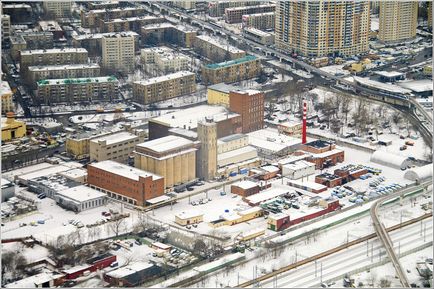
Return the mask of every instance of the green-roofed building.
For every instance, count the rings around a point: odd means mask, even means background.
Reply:
[[[237,82],[248,79],[254,78],[259,76],[261,69],[260,60],[256,56],[248,55],[241,58],[236,59],[219,63],[210,64],[202,66],[202,80],[205,85],[210,85],[218,83],[230,83]]]
[[[77,102],[95,100],[104,101],[109,101],[119,99],[119,95],[118,90],[119,82],[115,76],[106,76],[104,77],[69,78],[65,79],[44,79],[37,81],[37,96],[40,102],[44,104]]]

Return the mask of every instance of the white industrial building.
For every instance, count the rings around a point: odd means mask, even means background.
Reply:
[[[15,195],[15,185],[11,182],[3,178],[1,178],[1,201],[4,202]]]
[[[404,178],[411,181],[415,181],[420,182],[420,181],[432,179],[433,175],[433,164],[429,164],[424,166],[420,167],[413,168],[409,170],[405,171]]]
[[[302,160],[301,160],[294,163],[286,164],[282,166],[282,176],[286,177],[290,179],[294,180],[309,176],[315,173],[315,163],[309,162]]]
[[[249,139],[249,144],[257,149],[259,156],[268,159],[275,159],[287,155],[292,152],[296,150],[300,147],[301,142],[301,138],[296,138],[279,133],[277,129],[267,128],[248,133]]]
[[[98,207],[107,204],[107,196],[106,194],[91,188],[84,185],[80,185],[75,187],[64,190],[57,193],[54,197],[58,205],[62,207],[76,212],[80,212],[86,210]]]
[[[394,154],[384,151],[376,150],[371,156],[370,161],[378,164],[397,169],[403,169],[408,167],[409,163],[409,161],[407,157],[402,156]]]

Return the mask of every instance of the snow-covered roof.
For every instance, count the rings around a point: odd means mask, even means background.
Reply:
[[[394,93],[408,94],[411,93],[411,90],[402,88],[396,85],[385,83],[380,82],[361,77],[353,76],[354,80],[359,83],[375,89],[375,88]]]
[[[229,142],[240,139],[248,137],[244,134],[231,134],[233,135],[229,135],[218,139],[218,141],[223,142]]]
[[[134,262],[134,263],[128,265],[112,271],[106,273],[107,276],[114,278],[122,278],[136,273],[149,268],[153,266],[153,264],[149,263],[138,262]]]
[[[107,36],[113,36],[117,34],[119,34],[119,32],[110,32],[108,33],[101,33],[89,34],[75,35],[71,36],[76,40],[95,39],[100,39]],[[121,33],[123,33],[123,35],[129,36],[133,36],[138,37],[139,35],[139,34],[133,31],[126,31]]]
[[[231,91],[238,90],[241,88],[236,86],[235,86],[224,83],[220,83],[216,84],[213,85],[209,86],[208,85],[208,90],[213,90],[226,93],[228,94]]]
[[[179,71],[174,73],[156,77],[141,81],[138,81],[134,82],[134,83],[142,85],[148,85],[162,82],[185,77],[195,75],[193,72],[187,71]]]
[[[58,165],[47,167],[46,168],[31,172],[30,173],[19,176],[19,179],[24,180],[29,180],[43,176],[47,176],[59,173],[70,169],[70,167],[66,166],[62,164],[63,165]]]
[[[245,198],[247,202],[254,204],[259,204],[259,203],[288,193],[288,190],[286,190],[282,188],[272,188],[261,192],[257,194],[252,195]]]
[[[271,165],[267,165],[269,166],[265,166],[261,167],[261,169],[266,171],[270,173],[278,172],[279,170],[280,169],[276,167]]]
[[[404,73],[396,71],[376,71],[375,74],[386,77],[396,77],[405,75]]]
[[[284,164],[283,167],[287,169],[296,170],[304,169],[310,167],[315,167],[315,164],[311,162],[303,161],[305,160],[301,160],[294,163],[292,163]]]
[[[381,150],[376,150],[371,156],[370,161],[376,163],[386,166],[399,169],[402,168],[407,167],[407,157],[402,156],[391,153]]]
[[[324,153],[313,154],[313,157],[316,158],[323,158],[331,156],[338,153],[343,152],[343,150],[335,148],[335,149],[323,152]]]
[[[54,280],[60,278],[64,276],[64,274],[57,274],[50,272],[43,272],[14,282],[5,285],[6,288],[38,288],[42,287],[41,285],[52,280]]]
[[[419,181],[424,180],[430,178],[432,178],[433,174],[433,164],[429,164],[424,166],[420,167],[413,168],[406,171],[404,175],[404,178],[411,181]]]
[[[21,53],[22,57],[23,55],[42,54],[61,53],[70,53],[74,52],[81,53],[87,53],[87,50],[83,48],[75,48],[67,47],[65,48],[60,48],[44,49],[26,50],[22,50]]]
[[[106,141],[106,145],[110,145],[120,143],[126,142],[138,138],[138,136],[132,133],[123,131],[121,132],[100,137],[90,140],[90,142],[97,143],[100,141]]]
[[[58,174],[64,176],[67,178],[73,178],[73,179],[81,177],[86,177],[87,175],[87,170],[79,168],[75,168],[77,169],[72,169],[67,171],[61,172]]]
[[[84,185],[82,185],[71,188],[58,192],[57,191],[57,195],[64,197],[79,203],[103,197],[106,197],[106,194],[91,188]]]
[[[289,147],[296,145],[301,144],[301,139],[285,135],[279,133],[277,129],[267,128],[248,133],[249,139],[249,144],[255,147],[258,147],[265,150],[269,150],[274,152],[278,152]]]
[[[156,204],[161,202],[166,201],[170,199],[170,197],[165,195],[164,195],[150,199],[148,199],[145,201],[151,204]]]
[[[321,184],[319,184],[315,182],[309,181],[295,180],[291,180],[287,183],[290,185],[292,184],[295,185],[308,188],[315,190],[323,190],[324,188],[326,189],[327,187]]]
[[[149,25],[142,26],[142,29],[146,30],[150,29],[148,30],[159,28],[168,28],[170,27],[175,28],[175,25],[172,24],[167,22],[162,22],[164,23],[151,24],[147,24]]]
[[[3,95],[8,94],[12,94],[12,93],[9,83],[6,81],[1,81],[0,86],[0,94]]]
[[[253,188],[258,186],[258,184],[252,181],[251,181],[245,180],[247,181],[241,181],[232,185],[233,186],[239,187],[243,189],[248,189]]]
[[[403,82],[398,82],[397,85],[406,89],[409,89],[413,91],[418,93],[431,91],[431,93],[433,89],[433,85],[432,80],[428,79],[424,79],[422,80],[415,80]]]
[[[84,270],[85,270],[91,267],[91,265],[78,265],[64,270],[61,272],[67,273],[65,274],[70,274]]]
[[[137,147],[141,148],[145,148],[160,153],[173,150],[179,148],[186,146],[192,146],[193,142],[187,139],[177,136],[170,135],[170,136],[160,138],[145,142],[137,145]]]
[[[257,13],[242,15],[243,18],[258,17],[262,16],[266,16],[275,15],[275,12],[265,12],[263,13]]]
[[[196,39],[199,39],[209,43],[220,48],[228,51],[232,53],[245,53],[245,51],[231,45],[230,45],[226,42],[219,42],[217,38],[205,35],[200,35],[196,36]]]
[[[288,215],[284,213],[278,213],[276,214],[271,214],[267,217],[270,219],[277,220],[284,218],[289,216]]]
[[[116,77],[112,76],[103,76],[99,77],[92,77],[74,78],[68,79],[70,78],[60,79],[45,79],[37,81],[38,87],[40,86],[53,85],[66,84],[64,85],[95,83],[101,83],[112,82],[117,83],[118,81]]]
[[[238,212],[238,214],[242,216],[262,211],[262,208],[257,206],[255,207],[249,208],[245,210],[241,211]]]
[[[257,155],[257,149],[251,146],[246,146],[244,147],[226,152],[220,154],[219,153],[217,157],[218,161],[224,161],[222,160],[233,158],[237,156],[243,155],[250,152],[255,153],[255,158]]]
[[[144,15],[146,16],[140,16],[121,18],[116,18],[105,21],[104,22],[104,23],[119,22],[130,22],[140,20],[154,20],[161,19],[164,17],[158,16]]]
[[[111,173],[131,179],[135,181],[139,181],[139,177],[145,177],[152,176],[154,180],[162,178],[162,177],[146,171],[141,170],[137,168],[133,167],[120,163],[110,160],[107,160],[99,162],[90,164],[88,165]]]
[[[268,37],[273,35],[270,33],[265,32],[261,30],[251,27],[247,27],[243,29],[245,30],[243,31],[246,31],[255,35],[257,35],[261,37]]]
[[[261,4],[263,5],[246,6],[234,7],[226,8],[225,11],[230,10],[228,11],[232,11],[247,10],[257,8],[274,7],[277,5],[275,4]]]
[[[1,186],[2,188],[7,187],[11,184],[12,184],[11,182],[6,179],[2,178],[1,179]]]
[[[205,264],[200,266],[193,269],[194,270],[198,272],[207,272],[212,269],[214,268],[218,268],[227,263],[228,263],[232,262],[241,258],[245,258],[245,254],[238,252],[233,254],[225,256],[219,259]]]
[[[189,219],[201,216],[203,216],[203,213],[195,210],[187,210],[189,211],[184,211],[175,215],[175,217],[179,218],[180,219]]]
[[[193,107],[176,111],[171,113],[165,114],[155,118],[154,118],[149,121],[158,123],[172,127],[176,127],[188,129],[197,129],[197,122],[206,118],[207,117],[213,117],[214,121],[218,121],[218,119],[225,119],[234,117],[239,115],[238,114],[230,112],[223,106],[200,105]]]
[[[306,159],[309,155],[310,154],[305,154],[297,156],[292,155],[288,157],[281,159],[278,161],[278,165],[283,165],[281,166],[288,164],[296,162],[300,160],[302,160]]]
[[[37,72],[46,71],[67,70],[81,69],[88,68],[100,68],[99,64],[95,63],[89,63],[85,64],[74,64],[58,65],[54,65],[34,66],[29,66],[27,70]]]

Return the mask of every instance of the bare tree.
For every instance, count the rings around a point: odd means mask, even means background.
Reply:
[[[124,218],[121,218],[117,219],[108,223],[108,227],[110,231],[114,233],[116,237],[123,231],[126,229],[126,225],[125,220]]]

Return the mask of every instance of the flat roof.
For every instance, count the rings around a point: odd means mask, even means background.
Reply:
[[[150,263],[139,262],[135,262],[133,263],[128,265],[112,271],[105,273],[106,275],[111,277],[114,278],[122,278],[136,273],[154,266],[154,265]]]
[[[286,148],[296,145],[301,144],[301,138],[296,138],[279,133],[277,129],[267,128],[248,133],[249,139],[249,144],[255,147],[261,148],[265,150],[269,150],[274,152],[278,152]]]
[[[119,82],[117,78],[113,76],[105,76],[101,77],[97,77],[77,78],[53,79],[45,79],[37,81],[37,85],[39,86],[54,85],[65,84],[67,85],[72,84],[93,83]]]
[[[188,219],[197,217],[202,216],[203,216],[203,213],[195,210],[187,210],[189,211],[184,211],[175,215],[175,217],[179,218],[180,219]]]
[[[259,59],[255,56],[251,55],[246,55],[246,56],[232,60],[223,62],[205,65],[206,68],[211,69],[216,69],[228,67],[233,65],[237,65],[243,63],[253,61]]]
[[[315,163],[310,162],[302,160],[300,160],[293,163],[284,164],[283,167],[289,169],[296,170],[303,169],[309,167],[315,167]]]
[[[75,168],[77,169],[72,169],[67,171],[61,172],[58,174],[64,176],[68,178],[68,177],[72,178],[83,177],[87,176],[87,170],[80,168]]]
[[[234,186],[239,187],[243,189],[248,189],[253,188],[259,186],[258,184],[252,181],[247,180],[245,181],[241,181],[237,183],[231,185]]]
[[[100,39],[106,36],[113,36],[121,33],[127,36],[133,36],[138,37],[139,35],[139,34],[133,31],[125,31],[123,32],[117,32],[101,33],[89,34],[77,35],[73,35],[72,38],[76,40],[95,39]]]
[[[141,81],[137,81],[133,82],[142,85],[148,85],[158,83],[165,81],[171,80],[188,76],[196,75],[192,72],[188,71],[180,71],[162,76],[156,77]]]
[[[245,18],[254,17],[266,16],[275,15],[275,12],[265,12],[263,13],[257,13],[242,15],[242,17],[247,17]]]
[[[279,168],[275,166],[270,165],[266,166],[264,166],[259,168],[268,172],[275,172],[279,171]]]
[[[319,184],[315,182],[310,181],[294,180],[290,180],[289,179],[288,184],[290,187],[292,183],[293,184],[299,186],[303,186],[311,189],[318,190],[327,189],[327,187],[321,184]]]
[[[194,145],[192,141],[178,136],[177,136],[172,135],[164,137],[145,142],[137,145],[137,147],[144,148],[160,153],[176,149],[181,147],[190,145],[190,146]]]
[[[228,111],[228,109],[223,106],[209,105],[199,105],[197,106],[178,110],[174,112],[162,115],[158,117],[151,119],[150,122],[154,122],[162,124],[167,126],[174,127],[184,128],[189,130],[197,128],[197,122],[204,119],[207,117],[213,117],[214,121],[219,121],[221,120],[238,116],[238,114]]]
[[[231,85],[224,83],[220,83],[216,84],[209,86],[208,87],[209,90],[213,90],[225,93],[229,93],[230,91],[239,90],[240,88],[241,87]]]
[[[245,198],[249,203],[257,204],[264,201],[283,195],[289,192],[289,190],[281,188],[273,188],[273,187],[269,189],[261,192],[257,194],[252,195]]]
[[[72,70],[76,69],[93,68],[100,68],[100,65],[96,63],[90,63],[86,64],[76,64],[58,65],[54,65],[34,66],[29,66],[27,70],[32,71],[38,72],[42,71],[61,70]]]
[[[148,199],[145,201],[151,204],[156,204],[170,199],[170,197],[165,195],[164,195],[150,199]]]
[[[162,19],[164,18],[160,16],[156,16],[147,15],[143,16],[138,16],[122,18],[115,18],[104,21],[104,23],[119,22],[130,22],[140,20],[151,20]]]
[[[234,7],[226,8],[225,11],[227,10],[231,11],[244,10],[248,9],[246,10],[262,7],[274,7],[277,5],[275,4],[263,4],[261,5],[244,6],[238,7]]]
[[[243,31],[246,31],[256,35],[264,37],[271,36],[273,35],[270,33],[265,32],[261,30],[257,29],[253,27],[247,27],[243,29],[245,30]]]
[[[399,86],[403,88],[412,90],[413,91],[418,93],[425,92],[433,91],[433,83],[431,79],[424,79],[422,80],[416,80],[401,82],[395,83]]]
[[[217,38],[205,35],[199,35],[195,37],[198,39],[200,39],[213,45],[220,48],[230,52],[233,53],[245,53],[245,51],[238,48],[234,46],[227,44],[227,42],[219,42]]]
[[[71,53],[75,52],[80,53],[87,53],[87,50],[84,48],[75,48],[67,47],[65,48],[61,48],[43,49],[27,50],[23,50],[21,51],[21,55],[44,54],[57,53]]]
[[[278,165],[284,165],[288,164],[301,160],[305,159],[310,155],[308,154],[305,154],[297,156],[292,155],[288,157],[278,160]]]
[[[97,198],[106,197],[106,194],[99,191],[95,189],[93,189],[84,185],[82,185],[71,188],[58,192],[56,194],[72,200],[80,203],[85,201],[92,200]]]
[[[335,149],[323,152],[324,153],[315,154],[311,155],[315,158],[322,158],[326,157],[331,156],[338,153],[344,152],[343,150],[335,148]]]
[[[64,276],[64,274],[56,274],[52,272],[44,272],[13,282],[5,285],[6,288],[36,288],[37,286],[55,279],[60,278]]]
[[[90,140],[90,142],[97,143],[100,141],[106,141],[106,144],[109,145],[120,143],[121,143],[132,140],[138,138],[138,136],[132,133],[124,131],[120,132],[103,136]]]
[[[220,161],[236,157],[237,156],[243,155],[243,154],[251,152],[257,152],[257,149],[251,146],[246,146],[244,147],[226,152],[217,155],[218,162],[219,161]],[[254,156],[257,157],[257,154]]]
[[[218,141],[225,142],[229,142],[240,139],[245,138],[248,136],[244,134],[231,134],[233,135],[229,135],[218,139]]]
[[[145,171],[120,163],[110,160],[104,160],[106,161],[102,161],[95,163],[90,164],[88,165],[111,173],[125,177],[131,179],[135,181],[138,181],[140,176],[145,177],[152,176],[153,180],[162,178],[162,177],[152,173]]]
[[[238,214],[242,216],[245,215],[257,212],[262,211],[262,208],[257,206],[253,207],[252,207],[238,212]]]
[[[19,179],[25,180],[29,180],[44,176],[47,176],[69,170],[71,168],[67,166],[63,165],[57,165],[51,166],[31,172],[27,174],[21,175],[20,174]]]
[[[401,72],[395,71],[375,71],[375,74],[386,77],[396,77],[405,75],[406,74]]]
[[[385,83],[380,82],[361,77],[353,76],[353,77],[355,81],[365,85],[373,88],[377,88],[394,93],[398,93],[407,94],[411,93],[411,90],[402,88],[396,85]]]

